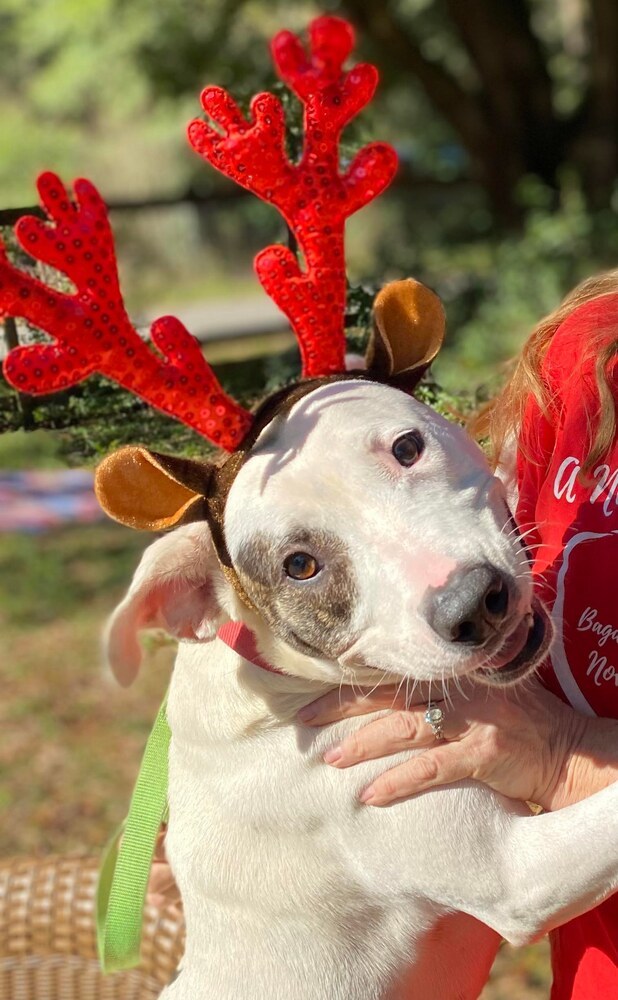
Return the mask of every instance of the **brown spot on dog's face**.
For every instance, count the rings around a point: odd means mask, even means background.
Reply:
[[[352,642],[351,628],[357,593],[351,560],[343,542],[333,534],[324,531],[301,529],[278,540],[259,533],[242,548],[234,562],[239,579],[248,596],[274,633],[293,648],[308,655],[336,659]],[[318,573],[309,579],[295,579],[286,574],[286,561],[296,553],[305,553],[317,561]]]

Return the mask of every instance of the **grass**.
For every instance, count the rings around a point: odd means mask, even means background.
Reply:
[[[489,982],[483,991],[480,1000],[546,1000],[549,996],[551,977],[549,965],[549,946],[546,939],[537,944],[523,948],[516,949],[503,943],[493,967]]]
[[[171,659],[168,645],[151,651],[147,668],[133,690],[120,690],[102,664],[100,636],[102,624],[123,593],[146,539],[111,523],[85,527],[71,527],[39,536],[0,536],[0,622],[6,654],[0,665],[0,686],[4,694],[0,706],[0,800],[4,821],[0,827],[0,855],[64,853],[87,850],[98,852],[123,816],[147,735],[168,680]]]
[[[147,735],[167,683],[171,664],[169,646],[153,647],[147,669],[133,689],[124,692],[115,684],[103,664],[100,635],[104,621],[119,600],[149,538],[108,521],[96,525],[72,526],[36,535],[0,534],[0,626],[5,654],[0,661],[0,733],[0,806],[4,821],[0,826],[0,855],[66,853],[85,850],[99,852],[124,813]],[[0,436],[0,468],[53,468],[62,465],[60,435],[38,430],[30,434],[19,432]]]
[[[21,430],[0,435],[0,470],[53,469],[67,467],[60,453],[60,443],[57,437],[44,430],[28,432]]]
[[[95,525],[73,526],[40,535],[0,535],[0,626],[5,654],[0,661],[0,813],[0,856],[81,852],[98,853],[124,816],[146,740],[169,678],[174,649],[167,641],[149,641],[145,665],[134,687],[120,690],[102,664],[100,637],[104,621],[124,593],[141,553],[152,538],[108,522]],[[517,951],[503,947],[482,1000],[542,1000],[548,996],[547,946],[543,944]],[[57,466],[59,444],[55,434],[40,431],[30,435],[0,435],[0,467],[8,468],[21,458],[27,464]]]

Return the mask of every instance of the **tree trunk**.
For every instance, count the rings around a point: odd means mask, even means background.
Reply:
[[[523,215],[516,199],[517,185],[526,174],[535,174],[549,187],[557,187],[560,167],[570,159],[580,166],[585,191],[591,204],[606,205],[616,174],[618,28],[618,0],[589,0],[591,20],[590,80],[586,101],[569,119],[559,118],[553,105],[552,80],[547,65],[547,56],[531,25],[530,0],[439,0],[467,53],[476,75],[476,83],[466,86],[441,64],[427,58],[408,23],[402,19],[390,0],[343,0],[344,6],[383,52],[386,79],[411,75],[418,80],[434,107],[444,116],[459,137],[471,160],[472,173],[485,189],[497,221],[506,226],[517,225]]]
[[[618,0],[590,0],[590,25],[589,82],[585,104],[586,114],[582,116],[580,130],[573,148],[573,155],[581,170],[585,190],[591,207],[598,209],[608,207],[615,182],[618,175]]]

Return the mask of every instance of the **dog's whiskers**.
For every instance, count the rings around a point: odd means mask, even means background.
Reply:
[[[453,678],[456,688],[464,700],[468,700],[468,698],[464,692],[461,682],[461,678],[457,675],[454,675]]]
[[[420,682],[417,677],[412,677],[412,689],[410,693],[409,701],[407,703],[407,708],[411,705],[413,700],[415,691]]]
[[[400,693],[402,687],[406,680],[406,673],[401,678],[398,684],[394,695],[392,704],[392,708],[394,708]]]
[[[383,682],[389,673],[388,669],[384,669],[380,678],[379,678],[371,689],[367,691],[363,689],[362,699],[366,700],[371,697],[371,696]]]

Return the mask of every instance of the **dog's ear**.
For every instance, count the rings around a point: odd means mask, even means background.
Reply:
[[[367,354],[367,368],[369,372],[384,381],[408,391],[413,390],[424,372],[441,348],[445,330],[445,316],[442,304],[438,296],[427,287],[411,278],[387,284],[379,293],[374,303],[374,327]]]
[[[144,448],[127,446],[111,454],[96,468],[95,489],[99,503],[110,517],[133,528],[158,531],[204,519],[206,515],[206,501],[214,469],[213,465],[151,452]]]
[[[219,626],[226,617],[219,600],[219,595],[226,586],[215,551],[208,525],[203,522],[180,528],[157,540],[145,551],[126,596],[109,621],[104,640],[107,659],[117,680],[126,687],[136,678],[142,656],[138,636],[140,629],[161,628],[174,637],[206,641],[214,637]]]

